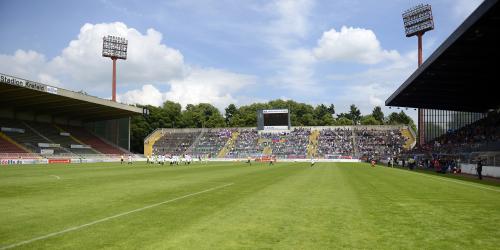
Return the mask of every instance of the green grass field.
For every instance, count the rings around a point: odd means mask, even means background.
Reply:
[[[383,167],[372,168],[365,164],[318,163],[312,168],[306,163],[278,163],[274,167],[266,164],[222,163],[172,167],[148,166],[136,163],[132,166],[113,164],[102,164],[0,167],[0,248],[41,249],[91,249],[102,248],[125,249],[208,249],[246,248],[315,249],[349,248],[392,249],[497,249],[500,245],[500,187]]]

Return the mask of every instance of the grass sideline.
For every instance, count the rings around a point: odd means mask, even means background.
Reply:
[[[468,174],[458,174],[448,173],[444,174],[442,173],[438,173],[431,169],[422,169],[418,168],[413,170],[409,170],[407,167],[403,168],[403,167],[398,165],[397,167],[395,164],[394,168],[425,174],[428,174],[434,176],[453,179],[469,182],[470,182],[498,187],[500,187],[500,180],[496,179],[490,179],[494,177],[491,177],[483,176],[483,179],[481,180],[480,181],[476,175]],[[382,167],[386,167],[388,166],[379,164],[378,166]]]
[[[178,166],[147,166],[141,163],[131,165],[111,163],[18,166],[0,167],[0,249],[14,244],[104,219],[110,219],[17,246],[17,248],[58,249],[93,249],[97,248],[132,249],[185,248],[189,249],[212,248],[277,248],[298,249],[353,248],[388,249],[496,249],[500,244],[500,192],[500,188],[480,183],[465,185],[460,182],[440,181],[428,175],[384,167],[371,168],[366,163],[317,163],[312,169],[308,163],[289,163],[279,162],[273,166],[261,163],[250,166],[236,162],[201,164]]]

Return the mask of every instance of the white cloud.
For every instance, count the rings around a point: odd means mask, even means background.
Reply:
[[[308,0],[279,0],[272,2],[269,6],[269,10],[277,15],[277,18],[270,23],[268,27],[268,31],[274,36],[278,36],[281,37],[286,36],[290,36],[305,37],[309,30],[309,23],[308,18],[310,11],[314,4],[314,1]]]
[[[277,69],[277,75],[269,81],[277,86],[281,86],[282,88],[298,92],[312,94],[318,90],[314,78],[315,71],[314,66],[316,60],[309,50],[297,48],[299,49],[291,49],[283,51],[278,61],[284,65]]]
[[[264,38],[269,45],[275,50],[275,57],[269,61],[269,67],[275,69],[276,74],[267,79],[269,84],[280,87],[289,91],[304,93],[305,92],[312,93],[319,88],[316,84],[314,77],[315,72],[314,67],[315,59],[310,50],[299,46],[301,40],[307,37],[310,29],[309,17],[315,2],[312,0],[279,0],[273,2],[267,6],[267,10],[272,14],[273,18],[265,27]]]
[[[184,107],[188,104],[209,103],[222,110],[231,103],[238,103],[234,96],[236,92],[247,86],[255,83],[255,78],[252,76],[239,74],[217,69],[192,69],[185,78],[171,81],[170,90],[163,93],[154,86],[149,84],[142,86],[142,89],[138,89],[132,90],[118,96],[119,101],[131,104],[147,104],[159,106],[164,102],[168,100],[180,103]]]
[[[41,81],[55,85],[59,82],[53,77],[46,73],[41,73],[47,70],[47,61],[44,55],[32,50],[26,51],[22,50],[18,50],[12,55],[6,55],[0,54],[0,68],[3,73],[10,74],[14,76],[19,76],[31,80]]]
[[[112,35],[124,37],[129,40],[128,47],[128,55],[125,61],[119,60],[117,64],[118,80],[119,84],[123,86],[138,86],[145,82],[158,83],[165,83],[172,79],[183,76],[185,66],[182,54],[178,51],[169,47],[162,43],[162,34],[153,29],[148,29],[145,35],[135,29],[127,27],[124,23],[118,22],[113,23],[86,24],[81,28],[77,39],[70,42],[68,47],[63,50],[61,55],[56,57],[50,62],[49,67],[50,72],[54,75],[60,75],[60,77],[71,80],[72,88],[75,84],[85,90],[90,88],[107,89],[111,78],[111,59],[101,57],[102,47],[102,37],[108,35]]]
[[[146,105],[161,106],[165,100],[165,95],[159,91],[156,87],[150,84],[145,84],[147,85],[143,85],[141,89],[137,89],[125,92],[126,93],[117,95],[117,101],[124,103],[133,104],[141,104]]]
[[[61,54],[50,60],[46,59],[44,55],[34,51],[17,50],[13,55],[0,55],[0,68],[4,73],[52,84],[75,90],[83,90],[94,94],[101,95],[110,89],[112,63],[110,59],[102,57],[102,38],[106,35],[113,35],[125,37],[129,42],[127,60],[119,60],[117,64],[118,77],[117,82],[119,88],[137,87],[145,83],[164,84],[171,80],[184,77],[186,66],[182,55],[179,51],[169,47],[162,43],[162,34],[153,29],[148,29],[145,35],[135,29],[131,28],[120,22],[115,23],[87,24],[83,25],[77,39],[70,41],[69,45],[63,49]]]
[[[162,42],[162,34],[153,29],[148,29],[145,35],[135,29],[127,27],[123,22],[88,24],[83,25],[77,38],[71,41],[61,54],[50,60],[46,59],[44,55],[34,51],[17,50],[13,55],[0,55],[0,72],[63,87],[73,90],[80,90],[100,96],[109,96],[111,84],[111,59],[101,57],[102,43],[102,37],[106,35],[113,35],[125,37],[128,41],[128,57],[125,61],[119,60],[117,64],[118,101],[133,104],[141,104],[160,105],[167,100],[177,101],[183,105],[204,102],[210,103],[219,108],[223,108],[230,103],[238,103],[235,94],[244,87],[255,82],[255,78],[252,76],[234,73],[224,70],[208,68],[192,68],[184,62],[183,55],[177,50],[169,47]],[[167,89],[170,85],[170,91],[161,93],[160,89]],[[119,89],[133,89],[124,92]]]
[[[350,104],[355,104],[359,107],[363,114],[367,114],[371,112],[374,106],[381,106],[385,113],[393,112],[396,110],[389,110],[385,105],[385,100],[417,69],[417,51],[412,51],[403,55],[398,59],[387,65],[374,67],[356,74],[346,75],[332,75],[327,78],[340,82],[343,87],[338,90],[339,94],[339,98],[336,103],[336,107],[338,107],[338,112],[346,112]],[[415,112],[409,109],[406,113],[416,120]]]
[[[312,50],[317,59],[323,60],[360,63],[365,64],[375,64],[387,60],[395,60],[399,58],[399,54],[397,51],[393,50],[388,51],[381,48],[380,43],[376,37],[375,33],[371,30],[367,29],[350,27],[343,26],[339,32],[334,29],[324,32],[321,38],[318,42],[318,46]]]
[[[238,103],[233,94],[238,91],[247,86],[255,83],[255,77],[248,75],[238,74],[218,69],[193,69],[186,78],[174,80],[171,83],[171,89],[165,94],[167,100],[169,100],[181,103],[181,105],[203,103],[210,103],[222,110],[230,103]]]

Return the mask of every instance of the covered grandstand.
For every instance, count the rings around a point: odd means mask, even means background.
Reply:
[[[387,106],[407,107],[424,109],[423,126],[424,144],[414,151],[420,153],[436,155],[448,155],[459,156],[464,160],[472,162],[479,157],[486,159],[489,165],[500,165],[500,121],[499,117],[500,101],[497,92],[493,90],[498,83],[498,71],[497,61],[500,55],[500,12],[498,0],[483,2],[436,50],[386,101]]]
[[[38,160],[51,161],[77,159],[81,160],[103,158],[130,153],[130,117],[142,114],[143,110],[136,107],[118,103],[88,95],[84,93],[72,91],[0,73],[0,157],[3,161],[23,159],[25,161],[37,159]]]

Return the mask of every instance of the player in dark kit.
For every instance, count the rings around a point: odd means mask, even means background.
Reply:
[[[477,163],[476,171],[477,171],[478,177],[481,181],[482,179],[482,170],[483,164],[481,159],[479,159]]]
[[[274,165],[275,158],[273,157],[271,157],[269,163],[269,165]]]

